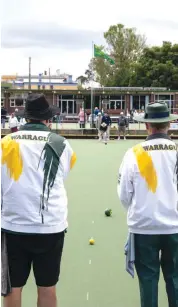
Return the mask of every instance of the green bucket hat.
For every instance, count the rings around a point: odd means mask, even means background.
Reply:
[[[134,117],[134,120],[138,122],[156,123],[170,122],[178,119],[178,114],[170,114],[167,103],[163,102],[157,102],[153,103],[150,103],[147,105],[145,113]]]

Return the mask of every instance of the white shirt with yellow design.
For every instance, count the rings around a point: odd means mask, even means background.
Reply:
[[[67,204],[67,196],[64,184],[65,179],[74,165],[76,160],[76,156],[67,140],[49,131],[36,131],[22,130],[4,137],[1,141],[1,162],[2,198],[1,221],[1,227],[6,230],[24,233],[55,233],[60,232],[66,229],[68,225],[67,218],[68,213]]]
[[[128,226],[131,233],[146,234],[169,234],[178,233],[178,149],[175,143],[165,135],[149,136],[146,141],[133,147],[126,152],[119,170],[118,186],[117,189],[119,198],[124,207],[128,210],[127,219]]]

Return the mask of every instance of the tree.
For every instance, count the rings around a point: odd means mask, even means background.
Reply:
[[[115,63],[114,65],[110,65],[107,61],[101,58],[94,58],[90,64],[92,64],[95,74],[97,82],[104,86],[128,86],[130,83],[130,79],[135,65],[139,59],[145,46],[145,37],[136,33],[136,28],[126,28],[121,24],[110,26],[108,31],[103,34],[107,44],[107,48],[104,48],[104,46],[100,46],[100,49],[110,55],[114,59]]]
[[[127,28],[120,24],[110,26],[108,31],[103,34],[106,41],[106,47],[102,46],[98,46],[100,50],[107,54],[114,59],[114,65],[112,65],[105,59],[100,57],[96,57],[91,60],[88,68],[85,73],[86,75],[87,81],[93,80],[99,83],[103,86],[108,86],[112,87],[121,86],[130,86],[153,87],[166,87],[172,89],[178,89],[178,44],[173,44],[167,41],[163,42],[162,46],[147,47],[145,43],[145,36],[138,34],[135,28]]]
[[[132,75],[131,80],[131,85],[135,86],[154,87],[166,87],[172,89],[178,89],[178,44],[171,45],[171,42],[163,42],[162,46],[156,46],[149,48],[145,48],[139,60],[135,66],[135,69]]]
[[[91,64],[89,64],[88,68],[85,72],[86,77],[87,75],[87,80],[88,82],[94,79],[92,68]]]
[[[82,87],[82,86],[87,84],[88,83],[92,80],[94,80],[94,78],[92,68],[90,63],[87,70],[85,70],[85,74],[84,76],[82,75],[80,76],[75,80],[79,82],[79,86]]]
[[[86,84],[87,80],[87,77],[82,75],[80,76],[75,80],[78,81],[81,86]]]

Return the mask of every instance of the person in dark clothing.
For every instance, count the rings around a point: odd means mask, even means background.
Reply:
[[[123,134],[124,140],[126,140],[125,134],[126,136],[126,128],[128,125],[128,121],[126,117],[125,118],[123,111],[122,113],[121,111],[120,116],[118,119],[118,140],[120,140],[121,131]]]
[[[5,108],[1,108],[1,128],[5,129],[5,124],[7,117],[7,110],[6,112]]]
[[[110,129],[112,122],[110,117],[107,112],[105,112],[103,117],[102,118],[102,123],[105,123],[107,126],[107,132],[106,130],[107,137],[107,141],[109,141],[110,137]]]

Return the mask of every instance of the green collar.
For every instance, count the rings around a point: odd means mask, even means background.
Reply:
[[[160,138],[165,139],[171,140],[171,138],[169,137],[170,136],[164,133],[157,133],[155,134],[150,135],[146,138],[146,142],[147,141]]]
[[[50,130],[45,124],[41,123],[28,123],[26,124],[19,129],[21,130],[40,131],[50,131]]]

